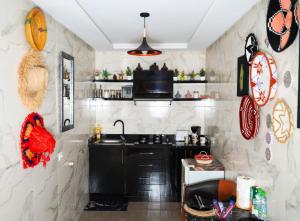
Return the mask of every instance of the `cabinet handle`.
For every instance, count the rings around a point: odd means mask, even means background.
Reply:
[[[143,155],[154,155],[154,153],[152,152],[141,152],[138,154]]]
[[[122,151],[122,166],[124,163],[124,159],[123,148]]]
[[[153,167],[153,165],[151,164],[144,164],[140,165],[137,166],[141,167]]]

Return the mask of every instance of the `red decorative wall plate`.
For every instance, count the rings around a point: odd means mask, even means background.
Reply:
[[[258,106],[254,103],[250,96],[247,95],[242,98],[240,106],[239,114],[240,124],[240,130],[243,137],[248,140],[253,138],[258,134],[259,126],[259,110]]]
[[[250,71],[250,84],[254,102],[259,106],[263,106],[267,104],[267,102],[275,96],[277,89],[277,71],[275,62],[273,58],[269,55],[263,52],[257,52],[257,53],[253,60]]]

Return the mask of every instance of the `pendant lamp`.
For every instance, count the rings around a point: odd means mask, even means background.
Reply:
[[[162,52],[158,50],[156,50],[150,47],[147,42],[146,37],[146,24],[145,19],[150,16],[150,14],[146,12],[139,13],[142,18],[144,18],[144,30],[142,42],[140,46],[137,49],[128,51],[126,52],[130,55],[141,56],[151,56],[160,55]]]

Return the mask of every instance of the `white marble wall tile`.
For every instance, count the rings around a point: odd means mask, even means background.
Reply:
[[[148,134],[146,133],[154,134],[159,133],[174,134],[177,129],[190,129],[190,126],[195,125],[199,125],[204,127],[204,111],[202,106],[197,106],[196,102],[173,102],[170,107],[170,103],[165,101],[159,102],[153,102],[149,101],[145,102],[141,101],[136,103],[135,106],[133,102],[115,101],[97,101],[96,108],[97,121],[101,124],[104,130],[103,133],[120,133],[121,129],[118,124],[115,128],[113,125],[114,121],[121,118],[125,124],[125,132],[130,134],[143,133]]]
[[[125,123],[126,133],[155,133],[175,133],[177,129],[189,129],[193,125],[201,125],[204,129],[204,111],[202,106],[206,103],[200,102],[172,102],[171,107],[168,102],[137,102],[136,107],[132,101],[121,102],[111,101],[95,101],[96,111],[96,121],[100,123],[104,130],[104,133],[121,133],[120,128],[113,127],[113,122],[118,119],[122,119]],[[108,51],[102,52],[96,51],[96,69],[101,70],[105,68],[112,72],[123,70],[128,66],[134,70],[139,62],[145,70],[156,61],[161,68],[164,62],[171,69],[175,69],[184,70],[186,74],[194,69],[198,73],[205,64],[205,53],[198,51],[164,51],[163,55],[145,58],[127,55],[126,51]],[[174,95],[178,90],[183,96],[189,90],[190,92],[197,91],[202,95],[205,95],[206,89],[204,84],[187,85],[181,84],[174,84]],[[102,89],[120,89],[123,84],[102,84]]]
[[[184,70],[186,73],[194,70],[198,73],[202,67],[203,69],[205,65],[205,52],[195,51],[186,51],[166,50],[168,51],[163,51],[162,55],[150,57],[141,57],[128,55],[125,51],[96,51],[96,59],[95,66],[96,64],[96,69],[101,70],[105,68],[112,72],[116,71],[125,70],[127,66],[131,67],[134,70],[139,62],[144,69],[148,69],[155,61],[159,67],[162,67],[163,63],[166,63],[167,67],[171,69],[178,68],[180,70]]]
[[[52,18],[46,14],[48,33],[48,38],[46,47],[43,53],[49,73],[49,81],[43,104],[39,111],[44,118],[46,127],[55,136],[57,143],[55,151],[51,156],[51,160],[45,169],[41,164],[33,169],[24,170],[22,166],[19,139],[22,122],[29,112],[22,104],[17,91],[18,78],[17,74],[18,66],[23,56],[29,48],[24,32],[24,21],[27,13],[34,5],[30,0],[20,1],[7,1],[1,0],[0,17],[0,115],[0,218],[8,221],[25,220],[35,221],[39,220],[60,221],[62,217],[61,213],[66,214],[63,220],[78,220],[81,211],[88,199],[88,190],[87,139],[91,122],[95,122],[95,111],[88,106],[76,101],[75,124],[77,128],[62,135],[59,131],[59,70],[59,54],[62,50],[73,55],[75,59],[75,80],[87,79],[93,74],[95,66],[95,53],[93,49]],[[65,183],[60,179],[69,176],[69,171],[64,169],[56,156],[60,152],[67,155],[72,149],[76,172],[71,180],[73,193],[68,200],[63,200],[65,195],[62,190]],[[64,146],[63,142],[69,142],[80,139],[80,144]],[[73,201],[73,208],[68,208],[68,201]],[[60,211],[59,205],[66,209]],[[75,95],[77,92],[77,88],[75,83]],[[82,136],[79,134],[87,134]]]
[[[294,135],[287,144],[278,144],[275,139],[272,145],[268,145],[265,140],[265,133],[271,130],[266,127],[266,115],[272,113],[272,107],[278,98],[284,98],[289,105],[293,113],[294,120],[296,120],[297,107],[298,75],[298,52],[299,51],[298,36],[294,44],[282,53],[277,53],[265,45],[266,33],[266,14],[269,1],[259,1],[256,5],[220,38],[206,50],[206,68],[209,70],[214,70],[220,77],[224,83],[230,83],[225,87],[220,87],[220,92],[227,95],[225,97],[226,103],[231,103],[232,105],[217,106],[218,101],[214,112],[211,108],[206,109],[205,115],[206,125],[212,131],[217,131],[214,135],[217,139],[217,144],[213,149],[214,154],[225,164],[227,178],[235,179],[238,174],[249,175],[255,178],[258,184],[266,188],[268,193],[268,203],[270,219],[277,221],[294,219],[300,216],[300,195],[298,194],[300,182],[299,177],[300,172],[299,163],[296,156],[300,155],[299,142],[300,136],[299,129],[294,129]],[[270,53],[274,58],[276,62],[279,74],[279,87],[275,99],[266,106],[260,109],[260,130],[258,136],[251,141],[247,141],[241,136],[239,126],[239,107],[241,98],[236,96],[236,92],[237,72],[236,68],[237,58],[244,54],[244,46],[246,37],[250,33],[254,33],[257,38],[260,50]],[[286,89],[283,85],[283,75],[286,71],[290,71],[293,79],[292,88]],[[264,152],[266,147],[270,147],[272,151],[272,161],[266,162]]]

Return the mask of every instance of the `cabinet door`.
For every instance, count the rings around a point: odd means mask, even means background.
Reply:
[[[184,149],[176,149],[175,152],[175,172],[174,176],[175,180],[174,181],[175,187],[175,191],[177,196],[177,200],[180,200],[181,184],[181,160],[185,158],[187,158],[187,151]]]
[[[89,154],[90,162],[90,193],[95,193],[108,195],[119,194],[124,194],[124,175],[123,170],[124,172],[123,165],[123,151],[124,151],[122,146],[95,146],[90,148],[90,156]]]
[[[126,191],[127,195],[130,199],[136,201],[158,201],[162,199],[162,196],[169,196],[170,189],[168,185],[170,183],[169,174],[169,167],[170,149],[166,147],[158,148],[142,146],[136,148],[128,148],[126,151]]]

